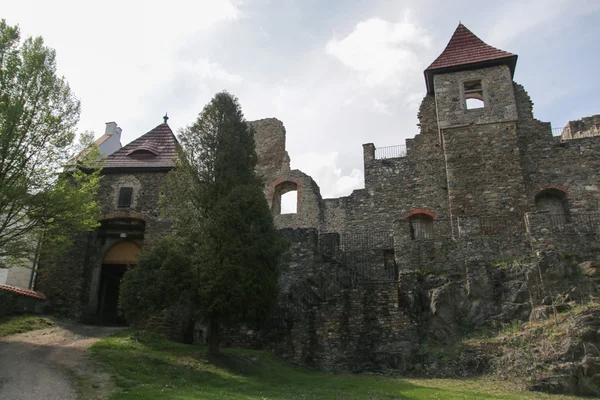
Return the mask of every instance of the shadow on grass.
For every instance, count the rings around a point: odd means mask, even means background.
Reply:
[[[422,384],[393,378],[353,375],[335,375],[297,368],[277,359],[269,353],[258,351],[234,349],[223,349],[219,356],[209,358],[204,347],[186,345],[165,340],[153,334],[128,330],[99,341],[91,349],[94,356],[114,377],[119,390],[112,395],[111,399],[274,399],[290,400],[295,399],[375,399],[509,399],[528,398],[517,394],[493,394],[488,391],[479,392],[479,388],[456,386],[447,388],[436,386],[430,388],[425,380]]]

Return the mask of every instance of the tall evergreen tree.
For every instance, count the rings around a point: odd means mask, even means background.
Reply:
[[[143,296],[149,302],[160,302],[163,307],[174,305],[168,299],[176,298],[175,302],[186,302],[189,309],[208,322],[209,351],[214,354],[219,350],[219,324],[227,321],[254,322],[265,317],[276,298],[279,273],[279,261],[282,249],[262,187],[261,181],[255,172],[257,159],[252,128],[246,122],[237,99],[226,91],[217,94],[203,110],[195,122],[183,130],[179,137],[182,147],[177,167],[169,173],[167,186],[161,204],[166,215],[172,218],[177,236],[187,250],[187,262],[178,273],[189,278],[160,283],[168,286],[179,285],[174,289],[181,294],[177,296],[163,296],[161,300],[153,296]],[[127,292],[127,287],[136,287],[135,292],[144,290],[145,285],[133,284],[138,279],[143,280],[139,271],[145,266],[143,256],[138,266],[126,275],[121,304],[121,308],[129,318],[136,318],[135,307],[127,307],[141,297]],[[189,285],[189,279],[194,279],[194,285]]]

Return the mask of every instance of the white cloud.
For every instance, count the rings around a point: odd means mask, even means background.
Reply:
[[[398,85],[403,86],[405,74],[421,69],[422,65],[419,55],[430,46],[431,38],[428,32],[412,16],[408,9],[404,14],[403,19],[398,22],[390,22],[380,18],[372,18],[358,23],[353,31],[343,39],[336,38],[329,40],[325,47],[325,53],[335,57],[346,66],[359,73],[364,82],[369,86],[384,85]]]
[[[372,108],[376,113],[383,114],[391,115],[391,113],[387,104],[373,97],[372,102]]]
[[[202,54],[190,61],[183,61],[178,53],[187,41],[200,37],[210,36],[216,27],[245,17],[233,0],[172,0],[166,3],[155,0],[143,1],[139,0],[125,1],[109,0],[93,3],[70,0],[59,0],[52,2],[23,0],[5,5],[2,11],[9,24],[19,24],[23,37],[42,35],[47,45],[57,49],[58,71],[66,76],[75,94],[82,99],[80,130],[94,130],[98,133],[102,132],[105,121],[115,120],[124,127],[123,143],[130,141],[160,122],[160,115],[148,118],[149,100],[159,100],[158,108],[172,110],[164,98],[165,84],[182,75],[190,78],[190,85],[214,81],[222,89],[224,84],[236,84],[242,82],[242,77]],[[138,126],[137,121],[144,121],[143,125]],[[128,125],[133,119],[137,123]]]
[[[564,24],[568,24],[579,15],[583,14],[587,14],[600,9],[600,3],[596,0],[581,0],[576,4],[570,0],[519,0],[508,3],[504,3],[492,13],[494,22],[487,40],[491,44],[499,47],[504,46],[526,33],[541,25],[546,25],[545,30],[552,29],[560,29],[564,28]],[[560,20],[555,24],[548,24],[556,19]]]
[[[342,169],[337,166],[338,152],[321,153],[312,152],[301,154],[292,160],[292,167],[301,170],[312,177],[320,185],[321,194],[323,198],[333,198],[348,195],[352,190],[364,187],[364,179],[363,172],[359,169],[352,169],[349,174],[343,174]]]

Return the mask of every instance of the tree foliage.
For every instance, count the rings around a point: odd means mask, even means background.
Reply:
[[[0,24],[0,259],[7,261],[20,259],[33,255],[36,242],[33,238],[44,232],[47,241],[51,242],[47,249],[56,249],[68,243],[66,233],[78,230],[88,230],[96,226],[99,208],[94,199],[99,183],[99,170],[96,165],[86,164],[92,170],[84,171],[76,166],[71,166],[70,173],[63,173],[62,167],[82,149],[75,142],[75,128],[79,118],[80,104],[71,91],[65,79],[57,75],[55,50],[45,46],[41,37],[28,38],[21,42],[19,29],[8,25],[1,19]],[[90,151],[84,161],[94,161],[97,153]],[[90,144],[90,135],[82,135],[84,147]]]
[[[167,307],[176,303],[185,303],[197,318],[204,318],[208,321],[209,347],[212,352],[218,351],[218,328],[220,322],[233,321],[257,322],[265,317],[276,298],[279,273],[279,261],[283,248],[273,223],[272,216],[262,189],[262,183],[255,172],[257,159],[252,128],[246,123],[237,99],[229,93],[223,92],[217,94],[203,110],[196,121],[181,132],[180,139],[182,146],[177,166],[169,175],[161,204],[164,213],[173,220],[177,238],[167,239],[172,251],[184,249],[185,261],[174,256],[168,256],[175,264],[169,265],[157,255],[160,250],[152,250],[125,278],[122,293],[121,309],[132,318],[144,308],[136,308],[131,299],[141,299],[152,308]],[[178,296],[150,295],[148,286],[162,277],[172,286],[167,292],[174,291]],[[166,279],[171,273],[178,278]],[[150,269],[161,270],[150,275]]]

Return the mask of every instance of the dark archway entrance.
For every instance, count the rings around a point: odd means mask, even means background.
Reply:
[[[98,298],[98,305],[97,314],[101,325],[125,325],[125,320],[118,314],[118,304],[120,284],[123,276],[128,267],[137,263],[137,259],[141,251],[139,244],[133,241],[128,240],[119,242],[112,246],[106,254],[104,258],[101,271]]]

